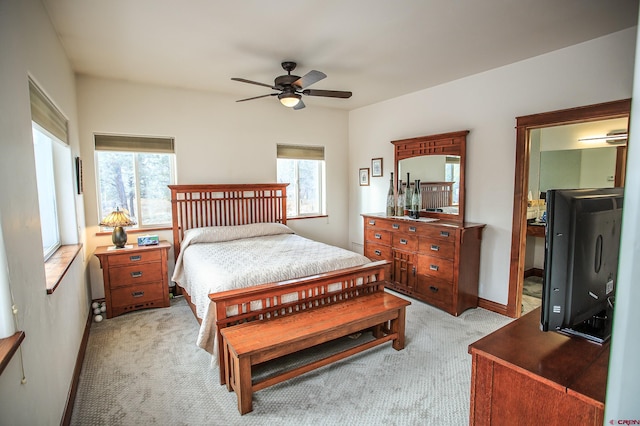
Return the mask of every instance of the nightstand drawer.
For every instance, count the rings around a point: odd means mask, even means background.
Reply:
[[[156,282],[163,281],[162,270],[162,265],[159,261],[154,263],[147,263],[136,265],[117,267],[113,267],[109,269],[110,279],[111,283],[110,284],[111,288],[114,288],[149,282]]]
[[[162,300],[165,296],[164,292],[165,292],[164,286],[160,283],[152,283],[127,287],[118,288],[111,291],[111,299],[112,307],[115,308],[132,305],[143,304],[155,300]]]
[[[135,263],[141,263],[155,261],[160,261],[162,257],[162,254],[160,250],[152,250],[132,252],[127,252],[126,253],[126,249],[121,249],[125,251],[125,252],[109,256],[109,262],[110,266],[127,265]]]

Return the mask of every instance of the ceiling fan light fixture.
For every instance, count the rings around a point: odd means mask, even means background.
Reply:
[[[288,92],[284,92],[280,94],[279,93],[278,98],[282,104],[283,105],[287,107],[292,108],[296,106],[300,101],[301,97],[299,94]]]

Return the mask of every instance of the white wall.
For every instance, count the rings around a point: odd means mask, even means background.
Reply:
[[[78,77],[77,86],[80,117],[80,140],[85,172],[85,205],[87,228],[88,252],[92,253],[96,246],[110,244],[110,236],[96,237],[98,226],[93,133],[113,133],[150,136],[170,136],[175,138],[178,184],[276,182],[276,144],[281,143],[325,146],[327,185],[327,218],[295,220],[287,224],[299,234],[331,244],[348,248],[348,201],[347,156],[348,112],[314,106],[312,101],[307,102],[307,108],[297,111],[283,107],[273,98],[237,103],[235,97],[209,93],[159,87],[87,77]],[[91,261],[91,286],[94,299],[104,295],[102,275],[97,258]],[[161,237],[172,240],[170,231],[162,231]],[[130,240],[136,237],[131,233]]]
[[[614,319],[605,409],[605,424],[618,424],[622,420],[640,420],[640,405],[637,400],[640,393],[640,365],[638,361],[640,352],[640,334],[638,326],[640,322],[640,310],[637,305],[640,301],[640,286],[637,278],[640,272],[640,196],[640,134],[632,130],[640,128],[640,42],[635,53],[636,62],[630,125],[630,138],[627,159],[622,230]]]
[[[466,221],[487,223],[483,237],[480,272],[480,297],[502,304],[507,304],[515,164],[515,117],[631,97],[636,36],[637,29],[633,28],[537,57],[350,112],[349,119],[349,178],[350,182],[349,237],[354,247],[363,244],[362,212],[383,212],[390,167],[385,167],[385,178],[372,178],[370,187],[359,187],[357,177],[357,170],[370,164],[371,158],[383,157],[386,165],[393,165],[393,140],[468,129],[466,189]]]
[[[0,1],[0,129],[2,154],[0,158],[0,210],[10,278],[14,299],[18,307],[18,329],[25,331],[26,337],[21,346],[27,383],[21,384],[22,374],[19,352],[14,356],[0,377],[0,423],[10,425],[36,425],[59,424],[63,413],[84,329],[89,313],[89,297],[87,281],[85,277],[85,250],[81,253],[71,266],[56,291],[51,295],[46,294],[31,126],[28,80],[29,74],[47,94],[69,120],[70,146],[73,155],[78,155],[79,149],[74,75],[45,11],[38,0]],[[76,211],[80,230],[84,229],[83,196],[75,196]]]

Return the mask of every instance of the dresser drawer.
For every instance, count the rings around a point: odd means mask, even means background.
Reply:
[[[365,240],[373,242],[377,244],[391,245],[391,235],[389,231],[381,230],[372,228],[368,228],[365,232]]]
[[[450,241],[454,242],[456,239],[456,229],[440,226],[424,226],[421,232],[423,236],[436,239]]]
[[[149,282],[157,282],[163,280],[162,271],[162,265],[159,261],[154,263],[145,263],[136,265],[117,267],[112,267],[109,269],[110,279],[110,284],[111,288],[119,287]]]
[[[448,259],[453,259],[455,255],[455,242],[453,241],[442,240],[431,238],[427,238],[420,236],[419,239],[419,251],[426,254],[437,257]]]
[[[160,250],[143,251],[133,252],[126,252],[126,249],[121,249],[125,251],[125,252],[121,254],[109,255],[109,266],[128,265],[134,263],[141,263],[155,261],[160,261],[162,257],[162,254]]]
[[[374,218],[368,217],[370,218],[365,218],[365,229],[372,229],[393,231],[397,231],[401,229],[402,223],[401,221],[392,220],[386,219]]]
[[[415,287],[415,292],[424,297],[424,300],[446,310],[451,310],[453,301],[453,288],[452,283],[446,281],[435,279],[431,277],[423,275],[419,275]]]
[[[392,234],[392,243],[394,248],[405,251],[418,251],[418,239],[417,235],[412,235],[400,233]]]
[[[441,279],[447,281],[453,281],[453,261],[437,257],[420,254],[418,257],[418,273]]]
[[[373,261],[386,260],[392,260],[392,252],[391,247],[379,244],[367,243],[366,246],[364,255],[368,258]]]
[[[143,304],[155,300],[162,300],[165,296],[164,292],[166,291],[162,282],[151,283],[133,286],[134,287],[123,287],[111,290],[111,299],[112,307],[115,308],[132,305]]]

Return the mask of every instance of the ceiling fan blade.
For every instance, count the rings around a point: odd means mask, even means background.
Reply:
[[[305,108],[305,105],[301,98],[298,103],[292,108],[295,110],[299,110]]]
[[[276,93],[272,93],[270,94],[264,95],[238,100],[235,102],[240,102],[257,99],[270,96],[275,96],[278,94]]]
[[[301,92],[305,95],[312,96],[330,97],[337,98],[349,98],[352,96],[352,92],[348,91],[321,90],[307,89]]]
[[[279,90],[279,89],[271,85],[263,83],[253,81],[242,78],[231,78],[231,80],[236,81],[252,84],[261,86],[268,87],[274,90]]]
[[[305,88],[327,77],[326,74],[316,70],[312,70],[294,82],[292,84],[297,86],[301,88]]]

